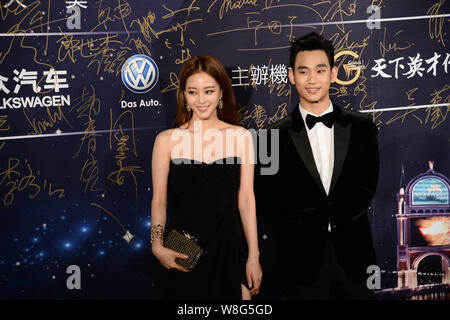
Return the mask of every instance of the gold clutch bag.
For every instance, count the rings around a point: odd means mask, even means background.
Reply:
[[[201,255],[204,250],[195,242],[195,238],[191,237],[185,230],[184,235],[175,230],[171,230],[169,234],[164,241],[164,247],[168,248],[177,252],[183,253],[189,257],[187,259],[177,258],[175,260],[176,263],[186,269],[191,270],[193,269]]]

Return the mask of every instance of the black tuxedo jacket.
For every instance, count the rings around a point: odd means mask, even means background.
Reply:
[[[277,224],[280,242],[280,256],[282,280],[300,285],[308,285],[315,280],[322,262],[326,240],[329,235],[333,242],[337,258],[348,277],[354,281],[361,282],[367,279],[366,269],[369,265],[376,264],[372,235],[366,211],[374,196],[377,184],[379,168],[379,158],[376,127],[368,115],[343,109],[334,104],[333,111],[335,115],[334,132],[334,166],[329,195],[325,192],[316,167],[305,125],[297,104],[293,112],[285,118],[270,126],[268,132],[278,129],[279,137],[279,169],[275,175],[260,175],[257,169],[255,190],[258,215],[268,218]],[[328,234],[328,223],[332,226],[332,233]]]

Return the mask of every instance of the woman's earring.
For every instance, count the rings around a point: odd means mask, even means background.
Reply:
[[[186,108],[189,113],[191,111],[191,107],[188,105],[186,105]]]
[[[221,98],[218,103],[218,108],[221,109],[223,108],[223,101]]]

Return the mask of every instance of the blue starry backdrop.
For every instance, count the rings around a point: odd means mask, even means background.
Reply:
[[[450,99],[450,57],[448,32],[450,9],[449,0],[378,1],[262,0],[173,0],[151,1],[124,0],[80,1],[48,0],[0,0],[0,299],[160,299],[160,266],[151,253],[150,240],[152,184],[150,165],[154,139],[159,132],[171,127],[176,113],[176,93],[181,65],[192,55],[211,54],[220,59],[226,68],[234,89],[243,127],[257,130],[285,117],[296,105],[299,97],[288,79],[290,41],[314,30],[334,42],[339,76],[329,92],[335,104],[372,115],[379,132],[381,167],[379,186],[369,212],[379,265],[383,271],[380,290],[397,287],[397,192],[414,178],[427,171],[432,160],[435,172],[449,177],[449,136],[448,115]],[[276,275],[278,263],[270,258],[276,248],[276,236],[262,219],[259,224],[261,261],[265,277],[258,299],[279,299],[282,295]],[[72,288],[70,266],[79,266],[80,288]],[[440,230],[444,249],[450,245],[448,219]]]

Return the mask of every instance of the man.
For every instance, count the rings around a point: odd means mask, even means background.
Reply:
[[[281,275],[288,299],[364,299],[372,297],[366,285],[368,266],[376,263],[371,231],[366,211],[375,193],[378,178],[379,164],[377,130],[369,115],[344,109],[331,102],[329,95],[330,84],[336,80],[338,71],[334,64],[334,49],[332,43],[316,33],[310,33],[293,42],[290,49],[290,64],[289,77],[291,84],[295,86],[300,98],[292,113],[285,118],[270,126],[269,130],[279,130],[279,170],[275,175],[259,176],[256,187],[258,213],[277,221],[279,226],[281,270]]]

